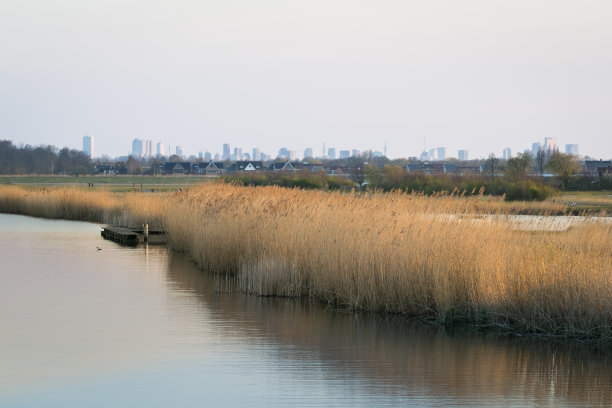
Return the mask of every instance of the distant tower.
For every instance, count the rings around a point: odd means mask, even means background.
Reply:
[[[508,147],[506,147],[503,151],[503,158],[504,160],[508,160],[512,157],[512,153],[510,148]]]
[[[132,143],[132,155],[137,158],[142,158],[143,154],[143,140],[135,138]]]
[[[91,159],[93,159],[94,155],[94,138],[90,136],[84,136],[83,139],[83,153],[84,153]]]
[[[557,140],[556,138],[546,137],[545,136],[544,146],[543,148],[547,158],[551,156],[553,153],[558,151]]]
[[[223,160],[227,160],[229,159],[231,155],[230,150],[230,144],[223,144],[223,154],[222,158]]]
[[[458,159],[461,161],[467,161],[468,159],[468,150],[459,150],[458,153]]]
[[[565,153],[567,154],[571,154],[577,156],[579,155],[579,145],[577,144],[566,144],[565,147]]]
[[[326,148],[325,143],[323,143],[322,154],[323,157],[327,156],[326,155]]]
[[[165,145],[163,143],[159,142],[157,144],[157,155],[158,157],[162,157],[166,155]]]
[[[385,139],[384,152],[384,156],[387,157],[387,143]]]

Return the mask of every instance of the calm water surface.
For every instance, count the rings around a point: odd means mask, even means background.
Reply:
[[[598,351],[575,345],[565,346],[531,340],[489,338],[479,334],[452,334],[397,318],[329,311],[321,306],[293,300],[250,297],[229,291],[224,279],[199,271],[183,257],[162,248],[125,248],[101,239],[99,226],[93,224],[45,220],[0,213],[0,407],[265,406],[428,406],[563,407],[612,405],[612,350]]]

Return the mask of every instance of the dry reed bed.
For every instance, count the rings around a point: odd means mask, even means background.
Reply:
[[[137,227],[146,222],[155,227],[161,227],[162,219],[169,201],[165,199],[168,194],[156,195],[137,193],[113,193],[102,191],[90,191],[75,187],[44,187],[36,189],[27,189],[15,186],[0,186],[0,212],[21,214],[54,219],[65,219],[97,222],[130,227]]]
[[[176,194],[100,193],[69,189],[47,189],[29,192],[13,187],[0,187],[0,211],[56,218],[80,219],[137,225],[145,219],[163,224],[173,248],[185,252],[202,268],[209,271],[236,275],[241,290],[259,295],[306,296],[344,308],[387,312],[435,318],[445,322],[467,319],[477,324],[535,333],[584,337],[588,336],[609,341],[612,336],[612,224],[590,223],[561,232],[534,232],[514,231],[510,222],[501,217],[497,221],[482,223],[461,215],[508,214],[507,207],[495,200],[483,206],[481,197],[430,197],[393,193],[362,196],[267,187],[254,188],[215,184],[198,187]]]
[[[394,193],[359,197],[344,194],[274,188],[246,188],[218,185],[195,189],[179,197],[165,218],[165,225],[174,247],[185,251],[204,269],[220,273],[236,273],[242,290],[261,295],[309,296],[341,307],[434,317],[446,321],[468,318],[478,323],[545,334],[604,337],[610,336],[612,323],[612,226],[592,223],[562,232],[514,232],[510,222],[479,223],[460,218],[461,214],[504,213],[504,207],[491,202],[484,210],[480,198],[432,197]],[[439,214],[451,214],[457,217],[440,217]]]

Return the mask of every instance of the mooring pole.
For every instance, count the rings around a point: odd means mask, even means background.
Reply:
[[[148,224],[144,224],[144,234],[143,232],[144,238],[144,242],[148,242],[149,229]]]

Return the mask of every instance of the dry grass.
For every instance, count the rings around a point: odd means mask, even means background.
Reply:
[[[482,223],[478,215],[508,213],[508,207],[494,200],[483,205],[482,197],[429,197],[396,193],[360,196],[269,187],[248,188],[217,184],[193,188],[186,192],[166,195],[91,193],[87,192],[73,193],[68,189],[28,193],[5,187],[0,188],[0,211],[17,212],[48,217],[129,222],[145,217],[160,221],[168,233],[172,247],[188,253],[199,266],[212,272],[235,274],[242,290],[258,295],[307,296],[341,307],[431,317],[447,323],[467,319],[477,324],[533,333],[595,338],[610,341],[612,334],[612,224],[586,223],[566,231],[534,232],[514,231],[512,222],[502,217]]]
[[[146,222],[154,226],[161,227],[162,217],[165,212],[168,200],[163,199],[169,195],[154,195],[138,193],[126,193],[118,194],[101,191],[89,191],[74,187],[45,187],[33,189],[14,186],[0,186],[0,212],[30,215],[45,218],[79,220],[97,222],[123,226],[136,227]]]

